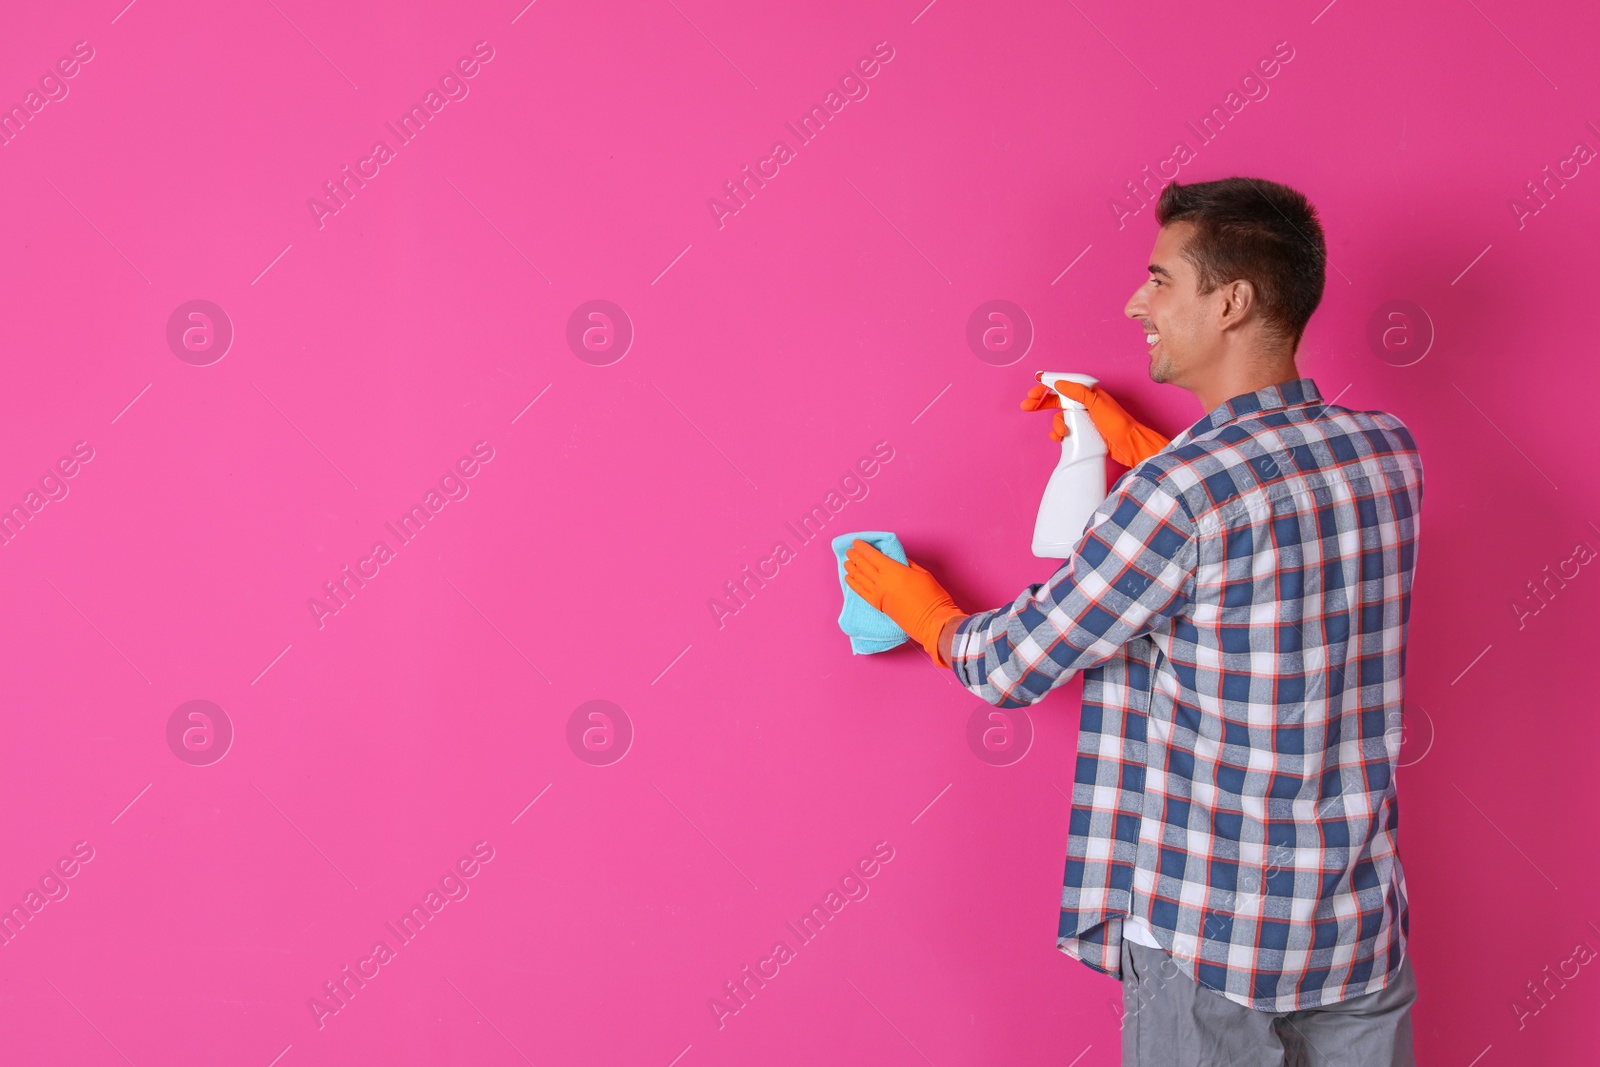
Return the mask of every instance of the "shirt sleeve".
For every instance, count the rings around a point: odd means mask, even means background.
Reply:
[[[951,644],[951,667],[961,685],[994,706],[1010,708],[1032,705],[1080,671],[1106,661],[1123,645],[1170,622],[1190,604],[1198,553],[1196,524],[1186,505],[1151,477],[1128,474],[1094,513],[1071,555],[1047,582],[1028,586],[1009,607],[967,616],[956,629]]]

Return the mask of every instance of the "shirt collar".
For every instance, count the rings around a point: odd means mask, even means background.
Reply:
[[[1181,445],[1246,416],[1259,415],[1275,410],[1322,403],[1322,397],[1311,377],[1300,377],[1232,397],[1217,406],[1189,427],[1169,444],[1169,448]]]

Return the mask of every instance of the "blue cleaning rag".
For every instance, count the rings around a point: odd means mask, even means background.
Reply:
[[[893,532],[867,531],[836,536],[831,543],[838,565],[839,580],[844,596],[844,605],[838,620],[841,630],[850,637],[852,654],[870,654],[888,650],[906,642],[909,636],[889,617],[863,600],[847,583],[844,565],[846,552],[857,539],[867,542],[895,561],[906,565],[907,557],[899,540]]]

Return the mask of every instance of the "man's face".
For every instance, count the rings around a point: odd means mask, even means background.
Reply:
[[[1151,256],[1148,280],[1137,289],[1125,307],[1125,314],[1143,326],[1147,338],[1157,337],[1149,346],[1149,374],[1152,381],[1187,387],[1205,373],[1217,350],[1217,329],[1209,320],[1209,299],[1198,295],[1196,274],[1191,264],[1180,254],[1193,229],[1193,223],[1179,221],[1160,228]]]

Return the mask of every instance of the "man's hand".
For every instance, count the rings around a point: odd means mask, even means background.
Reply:
[[[1086,387],[1074,382],[1062,380],[1056,387],[1086,407],[1091,420],[1106,443],[1111,457],[1124,466],[1132,467],[1160,451],[1168,444],[1169,439],[1135,420],[1112,398],[1098,387]],[[1053,441],[1063,441],[1068,432],[1057,392],[1041,383],[1031,388],[1021,403],[1022,410],[1055,410],[1050,436]]]
[[[847,584],[870,605],[887,615],[914,640],[921,644],[940,667],[949,668],[948,656],[941,655],[941,637],[947,622],[966,615],[926,569],[914,563],[903,565],[892,559],[867,542],[857,538],[846,552],[845,567]]]

